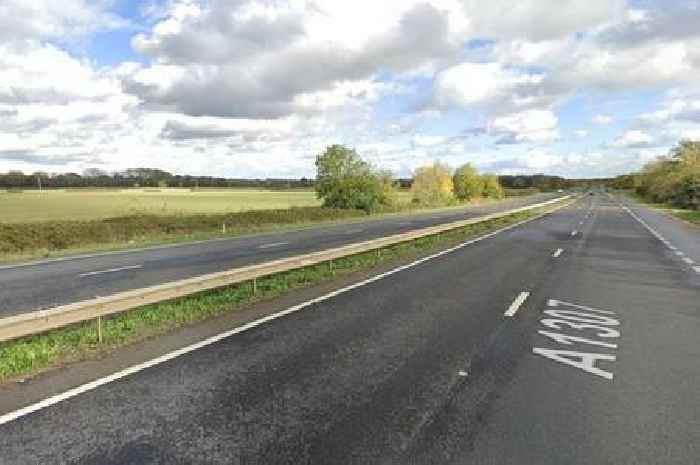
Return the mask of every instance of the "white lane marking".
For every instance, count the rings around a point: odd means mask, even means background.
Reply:
[[[628,207],[624,205],[620,204],[622,209],[625,211],[643,226],[654,236],[667,246],[670,250],[674,251],[674,254],[682,259],[686,264],[691,265],[694,271],[700,273],[700,267],[694,266],[695,262],[694,260],[690,258],[685,256],[684,252],[680,251],[656,231],[647,223],[640,217],[636,214]]]
[[[507,317],[511,317],[515,315],[515,314],[522,305],[530,295],[530,292],[522,291],[511,304],[504,314]]]
[[[468,373],[466,371],[462,370],[461,369],[458,373],[459,376],[462,377],[467,377],[468,375]]]
[[[571,232],[571,235],[572,237],[577,235],[579,233],[577,232],[579,231],[575,230]]]
[[[241,333],[282,317],[299,311],[315,304],[332,298],[336,296],[366,285],[426,262],[487,239],[550,214],[549,212],[513,224],[476,238],[406,264],[367,279],[336,290],[316,298],[312,299],[259,319],[158,357],[74,388],[12,412],[0,416],[0,426],[35,412],[72,398],[151,367],[159,365],[181,356],[213,344],[237,334]]]
[[[562,248],[558,248],[552,255],[552,257],[557,258],[562,254],[564,250]]]
[[[271,243],[265,244],[258,246],[258,249],[265,249],[287,245],[290,243],[288,242],[277,242],[275,243]]]
[[[103,274],[116,272],[128,270],[138,269],[142,268],[142,265],[135,265],[131,266],[126,266],[122,267],[96,271],[88,272],[77,275],[80,277],[85,277]]]

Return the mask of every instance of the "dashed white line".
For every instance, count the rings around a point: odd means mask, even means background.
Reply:
[[[694,260],[688,257],[683,257],[682,260],[686,263],[690,265],[693,265],[695,263]]]
[[[571,235],[572,237],[577,235],[579,233],[577,232],[579,231],[575,230],[571,232]]]
[[[509,307],[503,315],[507,317],[511,317],[515,315],[515,314],[522,305],[530,295],[530,292],[522,291],[516,298]]]
[[[560,257],[564,250],[562,248],[558,248],[552,255],[552,257],[556,258]]]
[[[127,266],[109,269],[105,270],[101,270],[83,273],[78,275],[80,277],[85,277],[110,273],[129,270],[138,269],[142,268],[142,265],[135,265],[131,266]]]
[[[693,266],[694,271],[700,274],[700,266]]]
[[[277,242],[275,243],[271,243],[265,244],[258,246],[258,249],[265,249],[287,245],[290,243],[288,242]]]

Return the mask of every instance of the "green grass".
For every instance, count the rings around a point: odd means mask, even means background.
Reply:
[[[177,215],[230,213],[251,210],[284,209],[292,207],[320,206],[320,202],[312,190],[296,190],[280,191],[245,189],[232,189],[193,191],[186,189],[125,189],[123,190],[72,190],[26,191],[19,193],[0,192],[0,209],[3,223],[21,223],[42,221],[73,220],[82,221],[136,215]]]
[[[278,296],[292,289],[308,286],[345,274],[365,270],[403,260],[503,227],[536,215],[536,211],[517,213],[504,218],[465,227],[436,236],[432,236],[385,248],[380,253],[370,252],[335,260],[332,268],[326,263],[299,269],[259,279],[257,283],[257,293],[253,294],[251,283],[245,283],[174,300],[146,306],[116,315],[103,321],[103,342],[98,344],[95,322],[87,322],[39,335],[0,344],[0,382],[33,374],[48,368],[91,357],[171,330],[238,309],[253,302]]]
[[[672,215],[682,220],[695,224],[700,225],[700,210],[680,209],[674,206],[667,204],[651,202],[643,197],[632,191],[625,191],[625,194],[634,199],[648,206]]]

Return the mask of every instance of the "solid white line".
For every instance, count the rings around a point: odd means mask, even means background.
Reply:
[[[564,250],[562,248],[558,248],[552,255],[552,257],[557,258],[562,254]]]
[[[117,272],[122,271],[142,268],[142,265],[135,265],[131,266],[127,266],[116,268],[104,270],[95,271],[83,273],[78,275],[80,277],[85,277],[103,274]]]
[[[439,257],[492,237],[496,235],[543,217],[549,212],[513,224],[492,232],[406,264],[359,282],[342,288],[267,316],[185,347],[96,380],[74,388],[12,412],[0,416],[0,426],[32,413],[38,411],[115,381],[213,344],[225,339],[282,317],[362,286],[366,285]]]
[[[280,246],[287,245],[290,243],[288,242],[275,242],[277,243],[272,243],[264,244],[257,247],[260,249],[264,249],[276,247]]]
[[[522,291],[518,296],[503,315],[507,317],[511,317],[515,315],[515,314],[522,305],[530,295],[530,292]]]

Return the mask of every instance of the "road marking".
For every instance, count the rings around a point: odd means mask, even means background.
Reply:
[[[388,271],[293,306],[286,309],[213,336],[198,342],[120,371],[74,388],[12,412],[0,416],[0,425],[8,423],[33,413],[126,377],[211,345],[235,335],[249,330],[324,301],[392,275],[487,239],[550,214],[549,212],[513,224],[484,235],[459,244],[455,246],[395,268]]]
[[[515,315],[515,314],[522,305],[530,295],[530,292],[522,291],[518,296],[503,315],[507,317],[511,317]]]
[[[466,371],[462,370],[461,369],[458,373],[459,376],[462,377],[467,377],[468,375],[468,373]]]
[[[276,243],[272,243],[264,244],[257,247],[260,249],[265,249],[287,245],[290,243],[288,242],[277,242]]]
[[[571,232],[571,235],[572,237],[577,235],[579,233],[577,232],[579,231],[575,230]]]
[[[669,248],[669,249],[673,251],[676,256],[680,257],[682,261],[691,266],[694,271],[700,273],[700,267],[694,266],[695,262],[694,260],[690,258],[685,256],[685,253],[679,250],[656,231],[652,227],[636,214],[632,210],[626,206],[620,204],[622,209],[625,211],[649,231],[653,235]]]
[[[616,343],[590,339],[590,331],[595,330],[595,336],[601,338],[620,338],[620,332],[610,326],[621,326],[617,319],[600,314],[614,314],[614,312],[594,308],[553,299],[549,299],[546,307],[571,307],[575,310],[547,309],[542,312],[551,318],[543,318],[539,322],[547,328],[559,331],[539,330],[538,333],[561,345],[570,346],[576,344],[585,344],[612,349],[619,348]],[[562,350],[558,347],[532,347],[533,354],[542,356],[551,360],[580,369],[588,373],[610,380],[614,377],[613,372],[596,366],[598,361],[604,361],[613,362],[617,360],[615,355],[596,352],[592,353],[567,350]],[[570,331],[574,330],[587,331],[580,336],[563,333],[564,326]]]
[[[558,248],[552,255],[552,257],[556,258],[560,257],[564,250],[562,248]]]
[[[127,266],[116,268],[104,270],[95,271],[83,273],[78,275],[80,277],[85,277],[103,274],[116,272],[128,270],[138,269],[142,268],[142,265],[134,265],[132,266]]]

